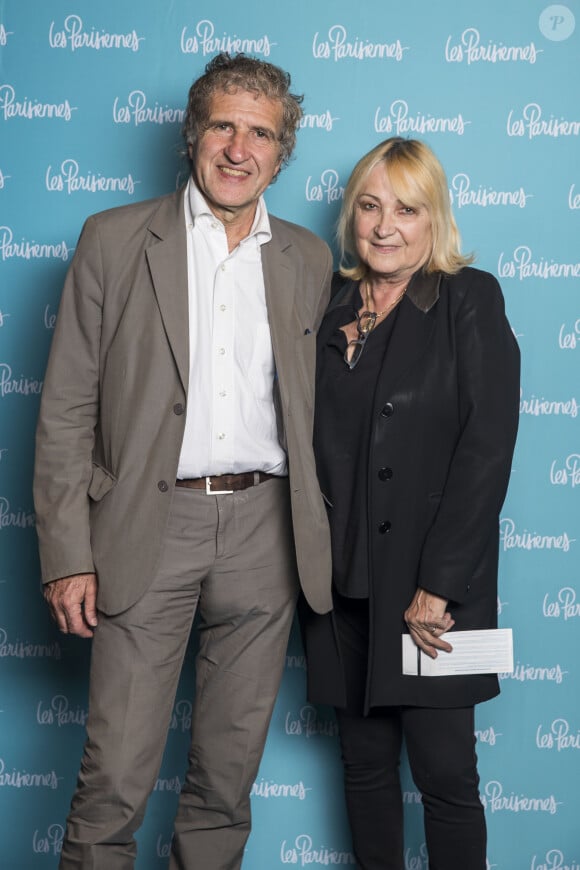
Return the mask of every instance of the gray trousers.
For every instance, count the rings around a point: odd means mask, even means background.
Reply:
[[[287,479],[277,479],[228,495],[208,496],[202,491],[176,488],[164,546],[155,579],[147,594],[126,612],[112,617],[101,614],[93,640],[87,736],[77,788],[72,802],[60,863],[60,870],[131,870],[137,853],[134,834],[143,820],[148,797],[158,777],[180,673],[194,617],[199,610],[199,650],[196,662],[196,686],[188,767],[176,818],[169,870],[239,870],[251,825],[249,793],[257,773],[282,672],[298,587]]]

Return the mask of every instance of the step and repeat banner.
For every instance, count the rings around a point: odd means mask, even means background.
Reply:
[[[187,177],[181,151],[180,126],[189,85],[218,50],[245,51],[290,70],[295,91],[306,93],[296,158],[266,194],[271,212],[312,228],[332,245],[345,182],[358,157],[392,134],[420,138],[431,145],[444,164],[465,250],[476,251],[478,265],[498,275],[505,294],[509,318],[522,350],[521,423],[510,489],[501,517],[499,621],[514,630],[515,671],[502,677],[502,696],[477,709],[477,732],[482,794],[489,826],[488,867],[497,870],[579,870],[578,784],[580,767],[580,443],[580,1],[552,4],[543,0],[443,0],[439,2],[379,0],[294,0],[288,7],[263,0],[247,4],[201,0],[99,0],[1,0],[0,19],[0,864],[7,870],[55,869],[84,739],[89,644],[57,633],[41,597],[31,487],[35,420],[61,288],[84,219],[93,212],[171,191]],[[244,868],[355,866],[344,808],[336,724],[331,710],[306,704],[304,654],[295,631],[260,773],[253,789],[254,830],[248,843]],[[164,761],[139,838],[139,870],[166,868],[173,817],[184,771],[192,709],[194,639],[179,688]],[[418,794],[405,767],[406,870],[428,868]]]

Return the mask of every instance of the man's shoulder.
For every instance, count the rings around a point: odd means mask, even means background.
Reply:
[[[269,217],[272,236],[273,240],[282,245],[289,244],[293,244],[302,248],[307,255],[310,252],[319,256],[323,250],[330,252],[327,243],[310,230],[300,225],[282,219],[270,214]]]
[[[143,222],[147,222],[156,212],[166,209],[170,211],[178,209],[182,194],[182,189],[171,193],[140,201],[118,206],[92,214],[87,220],[94,222],[103,227],[116,227],[126,224],[137,225]]]

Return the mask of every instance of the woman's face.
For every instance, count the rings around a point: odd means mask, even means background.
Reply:
[[[379,163],[369,174],[356,198],[354,217],[354,238],[359,258],[369,267],[372,277],[393,281],[408,281],[414,272],[426,263],[430,256],[432,240],[430,217],[424,207],[415,208],[405,205],[394,194],[383,163]]]

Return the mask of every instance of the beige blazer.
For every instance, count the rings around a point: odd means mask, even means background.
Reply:
[[[157,565],[173,493],[185,421],[189,364],[186,237],[182,190],[168,196],[107,211],[87,219],[65,283],[42,396],[38,426],[34,488],[43,583],[78,573],[97,572],[99,582],[98,607],[109,615],[131,606],[150,585]],[[331,608],[330,548],[326,512],[317,482],[312,443],[316,331],[328,300],[332,266],[329,247],[306,229],[271,217],[272,240],[262,247],[265,288],[277,374],[275,392],[280,438],[288,453],[293,522],[300,579],[307,599],[315,611],[326,612]]]

